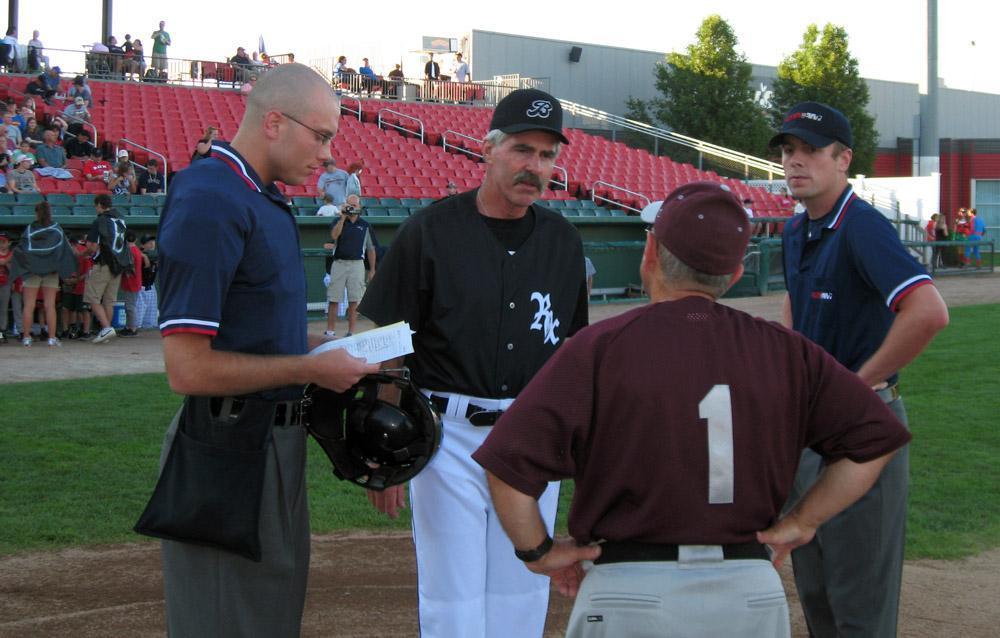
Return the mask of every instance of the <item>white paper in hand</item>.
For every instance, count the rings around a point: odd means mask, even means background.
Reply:
[[[378,363],[407,355],[413,352],[412,340],[411,335],[414,333],[406,322],[397,322],[351,336],[327,342],[313,349],[309,354],[314,355],[328,350],[340,348],[345,349],[353,356],[366,359],[367,363]]]

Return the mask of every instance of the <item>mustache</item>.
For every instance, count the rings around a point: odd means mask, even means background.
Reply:
[[[527,171],[523,171],[516,174],[514,178],[514,185],[525,183],[533,186],[540,190],[544,189],[541,179],[536,175]]]

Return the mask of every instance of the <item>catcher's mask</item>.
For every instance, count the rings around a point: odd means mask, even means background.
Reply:
[[[379,490],[409,481],[427,465],[441,444],[442,431],[440,418],[429,401],[410,381],[408,370],[402,369],[402,377],[383,372],[366,376],[348,391],[341,393],[315,386],[307,387],[303,404],[303,421],[308,431],[320,445],[333,464],[333,472],[339,479],[351,481],[368,489]],[[393,386],[399,393],[399,406],[378,397],[381,386]]]

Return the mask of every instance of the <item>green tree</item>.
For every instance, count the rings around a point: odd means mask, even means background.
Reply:
[[[870,98],[867,85],[859,73],[857,60],[849,52],[847,31],[842,27],[827,23],[822,31],[814,24],[808,27],[798,50],[788,56],[779,64],[771,102],[770,114],[776,127],[780,125],[785,112],[797,103],[804,101],[816,101],[831,105],[841,111],[851,123],[854,141],[853,158],[849,174],[871,174],[878,140],[874,117],[866,110]]]
[[[766,115],[754,100],[754,92],[750,85],[752,69],[743,54],[737,51],[737,37],[729,24],[718,15],[710,15],[703,21],[696,34],[696,41],[687,47],[685,53],[671,53],[656,68],[656,87],[664,97],[650,101],[648,108],[657,120],[676,132],[754,155],[764,156],[770,130]],[[637,100],[629,100],[629,112],[641,112],[648,107]]]

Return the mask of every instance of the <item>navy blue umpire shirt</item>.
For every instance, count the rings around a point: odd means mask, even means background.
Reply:
[[[184,332],[208,335],[215,350],[265,355],[297,355],[307,353],[306,282],[298,229],[287,201],[274,184],[264,185],[252,167],[230,145],[214,141],[210,157],[179,172],[171,182],[159,227],[158,238],[160,278],[159,327],[163,336]],[[287,388],[260,392],[255,395],[274,401],[301,398],[301,386]]]
[[[882,344],[902,299],[918,287],[932,282],[931,277],[902,244],[894,227],[878,210],[856,196],[848,185],[829,213],[817,220],[809,220],[807,212],[796,215],[787,224],[782,238],[785,280],[791,303],[794,329],[821,346],[846,367],[856,372]],[[895,375],[886,381],[895,382]]]

